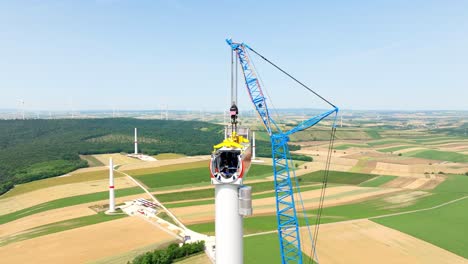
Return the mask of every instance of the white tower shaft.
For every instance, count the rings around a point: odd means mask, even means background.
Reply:
[[[135,128],[134,133],[134,154],[138,154],[138,143],[137,132],[137,128]]]
[[[255,132],[253,132],[252,145],[252,159],[255,160],[256,158],[256,149],[255,136]]]
[[[239,201],[238,194],[239,186],[231,184],[220,184],[215,186],[215,197],[216,217],[215,224],[216,246],[215,254],[216,264],[243,264],[243,218],[239,213]]]
[[[115,202],[114,183],[114,174],[113,161],[111,156],[109,159],[109,212],[115,212]]]

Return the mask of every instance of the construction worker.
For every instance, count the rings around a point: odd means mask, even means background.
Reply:
[[[238,109],[235,103],[233,101],[233,103],[230,109],[231,123],[233,124],[237,124]]]

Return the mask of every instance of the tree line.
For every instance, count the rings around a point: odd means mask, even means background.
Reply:
[[[155,250],[138,256],[134,258],[132,262],[129,261],[127,264],[169,264],[174,262],[174,260],[182,259],[194,254],[204,251],[205,246],[204,241],[199,241],[199,242],[183,244],[180,248],[178,244],[171,244],[167,249],[161,250]]]

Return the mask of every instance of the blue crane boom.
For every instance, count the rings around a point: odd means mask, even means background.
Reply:
[[[328,116],[334,113],[337,114],[338,108],[314,92],[313,93],[317,95],[331,105],[333,109],[311,118],[305,121],[288,131],[283,132],[271,116],[267,105],[267,101],[263,93],[258,77],[248,53],[249,49],[259,55],[245,43],[236,43],[229,39],[225,40],[237,56],[242,70],[246,86],[251,100],[271,140],[274,178],[274,183],[276,202],[277,225],[282,263],[298,263],[302,264],[302,258],[301,243],[297,213],[294,195],[293,183],[291,179],[291,170],[294,170],[288,147],[289,136],[295,133],[306,129],[315,125]],[[273,64],[278,69],[308,89],[310,89]],[[260,55],[263,59],[268,60]]]

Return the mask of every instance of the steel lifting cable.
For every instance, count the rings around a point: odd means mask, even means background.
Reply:
[[[314,232],[314,240],[313,238],[314,243],[311,249],[311,256],[313,253],[312,263],[316,256],[316,251],[319,228],[320,228],[320,222],[323,209],[324,201],[325,197],[325,193],[327,185],[330,168],[332,152],[333,152],[333,148],[335,136],[336,128],[336,121],[337,113],[335,116],[332,127],[332,131],[330,135],[329,146],[327,155],[325,171],[324,170],[322,181],[322,186],[317,215]]]
[[[265,90],[267,97],[269,101],[269,104],[271,104],[271,108],[273,108],[274,113],[276,116],[277,120],[281,121],[279,113],[272,100],[272,98],[269,93],[267,86],[265,86],[260,74],[260,73],[257,69],[253,60],[253,59],[250,60],[250,61],[254,70],[255,70],[257,77],[263,89],[261,90]],[[250,55],[250,54],[247,49],[246,51],[247,53],[249,58],[253,58]]]
[[[328,150],[325,168],[322,180],[322,185],[320,198],[315,227],[314,232],[314,237],[311,242],[312,243],[311,254],[309,254],[313,256],[311,260],[313,262],[316,257],[316,250],[318,234],[323,207],[324,204],[325,192],[327,185],[330,168],[332,152],[335,138],[337,112],[335,115],[332,127],[332,131],[330,137]],[[327,100],[309,87],[298,80],[290,74],[251,48],[249,47],[247,48],[270,64],[277,69],[308,90],[327,103],[336,109],[336,106]],[[301,201],[302,204],[302,198]]]
[[[306,85],[301,82],[291,75],[269,60],[251,48],[249,46],[248,48],[260,57],[279,70],[289,77],[302,86],[317,96],[330,105],[335,108],[337,107],[313,90]]]

